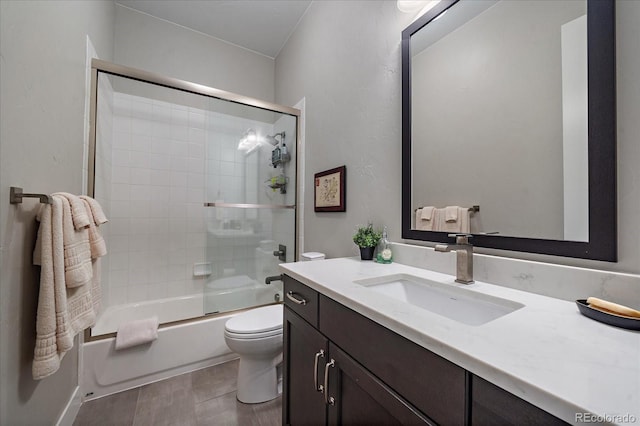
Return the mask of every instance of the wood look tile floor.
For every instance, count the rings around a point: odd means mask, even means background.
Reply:
[[[273,426],[282,424],[281,397],[263,404],[244,404],[236,400],[236,384],[238,361],[234,360],[226,363],[185,374],[87,402],[83,404],[73,424],[75,426],[131,425],[136,426],[211,425],[238,426]]]

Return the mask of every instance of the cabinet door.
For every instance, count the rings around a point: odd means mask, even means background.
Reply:
[[[336,425],[433,425],[427,418],[345,353],[330,342],[329,347],[329,356],[323,377],[326,381],[325,388],[329,425]]]
[[[472,426],[506,426],[543,425],[547,426],[568,424],[556,417],[481,378],[474,375],[472,379],[472,406],[471,410]]]
[[[458,426],[467,424],[467,406],[466,396],[467,382],[466,373],[464,369],[437,355],[325,296],[320,294],[319,304],[320,308],[319,320],[321,332],[365,368],[400,395],[407,401],[438,424],[448,426]]]
[[[327,339],[304,320],[286,306],[284,312],[283,335],[283,367],[283,424],[292,425],[326,425],[326,407],[323,396],[316,388],[316,378],[318,386],[322,381],[322,372],[327,359],[328,347]]]

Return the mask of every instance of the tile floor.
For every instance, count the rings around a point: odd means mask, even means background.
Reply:
[[[73,426],[105,425],[140,426],[146,425],[161,426],[217,425],[232,426],[273,426],[282,424],[281,397],[263,404],[243,404],[236,400],[236,382],[238,361],[234,360],[223,364],[196,371],[91,401],[83,404]]]

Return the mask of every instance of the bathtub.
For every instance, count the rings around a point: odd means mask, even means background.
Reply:
[[[224,338],[224,328],[226,321],[240,312],[227,313],[203,317],[197,320],[162,326],[158,333],[158,339],[150,343],[116,351],[115,346],[115,338],[111,337],[84,343],[81,350],[81,391],[85,401],[97,398],[199,369],[222,363],[239,357],[227,348]],[[196,317],[203,315],[203,295],[199,294],[190,296],[131,304],[110,308],[105,311],[94,328],[100,327],[108,333],[112,332],[123,319],[132,320],[158,315],[161,323],[184,319],[186,314]],[[268,291],[271,299],[262,303],[273,303],[273,294],[272,288]],[[93,331],[94,336],[99,334]]]
[[[160,324],[200,317],[205,314],[220,313],[246,308],[248,306],[256,306],[268,304],[282,300],[282,283],[274,283],[270,285],[260,284],[246,275],[237,276],[214,280],[205,286],[204,294],[200,293],[185,296],[161,299],[111,306],[105,309],[100,315],[92,329],[92,336],[98,336],[115,332],[120,324],[128,322],[157,316]]]
[[[120,324],[136,320],[158,316],[160,324],[168,323],[180,320],[199,317],[203,315],[203,298],[201,294],[195,294],[186,296],[119,305],[106,308],[100,315],[92,329],[92,336],[97,336],[105,334],[114,333]]]

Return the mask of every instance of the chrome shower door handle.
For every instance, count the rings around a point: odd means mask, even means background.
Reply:
[[[293,296],[294,294],[294,292],[292,291],[288,291],[286,295],[288,299],[289,299],[295,303],[301,305],[306,305],[307,301],[304,298],[300,299],[297,298]]]
[[[329,396],[328,379],[329,374],[329,370],[330,366],[331,368],[335,367],[335,360],[331,358],[331,361],[325,365],[324,380],[324,385],[325,403],[328,405],[334,405],[335,403],[335,398]]]
[[[314,387],[317,392],[321,392],[321,394],[324,390],[324,386],[322,384],[318,386],[318,364],[319,358],[324,358],[324,351],[322,348],[320,351],[315,354],[314,369]]]

